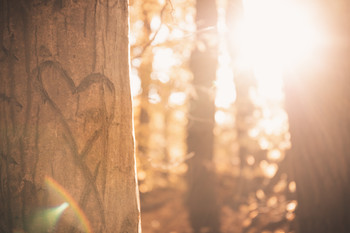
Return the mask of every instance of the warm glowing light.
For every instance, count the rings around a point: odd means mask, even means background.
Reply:
[[[281,229],[278,229],[273,232],[275,233],[285,233],[285,231]]]
[[[137,96],[137,95],[141,94],[142,90],[141,85],[141,80],[138,74],[138,73],[137,69],[133,68],[132,67],[131,72],[130,79],[131,93],[133,97]]]
[[[230,116],[230,114],[224,111],[220,110],[218,110],[217,112],[216,110],[215,117],[215,122],[220,125],[228,124],[232,124],[232,116]]]
[[[290,212],[293,212],[295,209],[297,205],[297,201],[293,200],[294,201],[289,202],[286,207],[286,210]]]
[[[169,97],[169,104],[172,105],[183,105],[185,103],[186,99],[186,94],[183,92],[173,92]]]
[[[250,155],[246,158],[246,160],[248,164],[249,165],[253,165],[255,163],[255,159],[254,156]]]
[[[139,186],[139,190],[141,193],[145,193],[149,191],[150,191],[151,186],[150,188],[148,185],[144,184],[140,184]]]
[[[229,109],[231,105],[235,102],[236,98],[236,91],[234,82],[234,78],[230,55],[228,51],[227,45],[225,39],[226,26],[225,23],[225,15],[226,9],[222,7],[218,8],[219,15],[218,19],[217,28],[219,35],[218,39],[219,39],[218,47],[219,51],[218,62],[218,68],[217,68],[215,85],[216,87],[216,94],[215,103],[216,107],[221,108]]]
[[[248,135],[253,138],[257,138],[260,132],[258,128],[253,128],[248,131]]]
[[[150,22],[150,26],[152,30],[152,31],[156,31],[160,26],[161,24],[161,20],[160,16],[156,15],[157,16],[152,17],[151,24]]]
[[[142,170],[140,170],[140,172],[139,170],[137,174],[138,180],[142,180],[141,181],[145,179],[146,177],[146,172]]]
[[[261,189],[260,189],[256,191],[256,195],[258,199],[262,199],[265,198],[265,194],[263,190]]]
[[[170,73],[172,69],[174,66],[178,66],[180,63],[179,59],[176,57],[173,50],[169,48],[154,48],[152,51],[154,55],[153,59],[151,79],[153,80],[157,80],[163,83],[166,83],[170,81]]]
[[[281,77],[283,73],[292,68],[296,68],[299,64],[307,62],[311,58],[316,47],[324,43],[324,36],[316,23],[315,12],[311,11],[311,8],[301,4],[297,5],[295,1],[287,0],[268,0],[264,1],[256,0],[244,0],[244,18],[233,31],[235,40],[235,48],[238,48],[238,63],[247,65],[253,68],[254,72],[259,84],[259,90],[265,96],[274,99],[280,99],[282,94],[281,89]]]
[[[173,50],[170,48],[155,48],[152,50],[154,54],[153,62],[152,66],[154,70],[166,72],[168,72],[173,66],[178,65],[178,61],[179,60],[175,59]]]
[[[157,32],[158,32],[153,41],[152,40],[152,45],[155,45],[166,42],[169,36],[170,32],[169,28],[167,26],[163,25],[162,25]],[[150,35],[153,36],[153,34]]]
[[[236,93],[235,86],[233,78],[233,72],[231,67],[230,66],[230,59],[228,55],[228,54],[223,51],[222,52],[223,54],[219,56],[219,66],[216,73],[217,77],[216,82],[215,80],[216,92],[215,104],[217,107],[229,109],[228,108],[232,105],[231,104],[235,102],[236,98]]]
[[[270,164],[270,165],[266,167],[265,171],[264,171],[266,176],[270,178],[271,178],[276,174],[278,167],[276,164]]]
[[[291,182],[290,182],[288,187],[290,191],[291,192],[295,192],[296,190],[296,183],[297,182],[293,181]]]
[[[286,219],[288,219],[290,221],[294,220],[295,216],[296,215],[292,212],[287,212],[286,215]]]
[[[278,165],[274,163],[271,164],[269,163],[265,160],[264,160],[260,162],[260,168],[261,168],[263,172],[266,177],[271,178],[275,175],[278,169]]]
[[[270,145],[269,139],[268,141],[265,137],[261,137],[260,139],[259,137],[258,143],[261,149],[264,150],[268,149]]]
[[[278,200],[276,196],[273,196],[269,198],[267,202],[267,206],[271,207],[276,205]]]
[[[274,149],[275,150],[270,150],[267,155],[267,157],[271,160],[278,160],[280,159],[282,155],[280,150]]]
[[[161,98],[159,94],[157,89],[153,88],[150,88],[149,92],[148,97],[150,103],[155,104],[159,103],[161,100]]]

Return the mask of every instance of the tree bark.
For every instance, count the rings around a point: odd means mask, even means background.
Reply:
[[[132,112],[129,82],[128,21],[128,2],[109,0],[83,1],[51,0],[13,1],[0,0],[0,7],[0,144],[0,232],[138,232],[139,224],[139,210],[133,146]]]
[[[212,233],[220,231],[219,214],[220,212],[217,203],[215,190],[216,188],[215,167],[212,160],[213,156],[214,135],[213,134],[215,108],[213,86],[216,77],[217,57],[217,47],[210,45],[210,41],[205,38],[206,33],[201,34],[201,30],[205,30],[209,27],[216,26],[217,19],[216,4],[214,0],[196,1],[196,22],[199,33],[197,39],[206,47],[203,49],[196,48],[193,52],[191,58],[191,69],[193,73],[193,84],[196,91],[196,95],[190,102],[187,145],[189,153],[194,153],[194,155],[188,162],[189,169],[187,174],[188,184],[188,191],[187,204],[189,209],[190,221],[195,233],[204,232],[208,232]]]
[[[296,212],[298,226],[297,233],[331,233],[335,232],[340,233],[350,232],[350,158],[349,154],[350,148],[350,116],[349,112],[350,62],[350,36],[349,4],[344,1],[325,2],[317,1],[318,9],[322,10],[321,15],[324,22],[323,26],[327,29],[328,34],[332,39],[330,44],[318,50],[312,62],[298,71],[291,74],[285,79],[286,107],[289,117],[292,148],[289,154],[297,187],[297,195],[298,207]]]

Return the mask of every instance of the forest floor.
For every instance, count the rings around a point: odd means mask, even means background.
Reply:
[[[184,194],[177,190],[171,189],[159,189],[148,193],[141,195],[141,208],[142,230],[143,233],[193,233],[188,218],[188,213],[185,205]],[[221,231],[225,233],[239,233],[243,231],[242,226],[243,218],[235,212],[231,210],[231,208],[223,206],[221,213]]]
[[[163,189],[159,189],[153,191],[146,194],[141,194],[141,216],[142,232],[145,233],[192,233],[192,231],[188,219],[188,214],[184,205],[183,196],[181,192],[177,190]]]
[[[165,188],[163,189],[157,189],[140,196],[141,206],[141,215],[142,233],[193,233],[188,216],[188,212],[185,203],[184,193],[177,189]],[[251,211],[249,206],[243,204],[239,205],[239,209],[235,211],[228,203],[222,203],[219,203],[221,210],[220,216],[221,226],[220,232],[225,233],[279,233],[292,232],[290,223],[287,221],[282,219],[278,209],[272,209],[266,213],[262,212],[258,214],[257,210]],[[222,186],[219,193],[223,194],[225,190]]]

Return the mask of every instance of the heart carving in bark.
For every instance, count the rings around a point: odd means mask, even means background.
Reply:
[[[90,74],[83,78],[77,86],[67,72],[58,62],[50,61],[45,61],[39,65],[37,70],[38,74],[37,76],[40,93],[44,100],[48,102],[51,107],[58,116],[61,122],[65,128],[68,139],[73,144],[75,152],[84,157],[87,155],[89,149],[101,134],[103,130],[108,128],[114,117],[115,97],[115,91],[114,84],[104,75],[97,73]]]
[[[92,73],[81,79],[79,84],[75,85],[74,81],[60,63],[53,61],[45,61],[39,65],[35,71],[36,82],[40,94],[43,100],[49,105],[53,112],[55,117],[59,121],[62,126],[63,134],[73,157],[74,162],[83,175],[86,182],[79,202],[82,207],[86,205],[90,190],[96,199],[102,220],[102,224],[104,224],[104,210],[100,193],[97,188],[96,181],[101,163],[97,163],[93,171],[87,166],[85,158],[90,155],[89,152],[99,138],[103,137],[102,141],[108,137],[108,129],[114,117],[115,103],[115,88],[113,83],[104,75],[97,73]],[[98,161],[104,161],[101,166],[104,166],[106,161],[99,157]],[[107,156],[105,151],[102,157]]]

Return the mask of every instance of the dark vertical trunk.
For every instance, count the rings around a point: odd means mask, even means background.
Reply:
[[[0,174],[0,232],[138,232],[139,219],[137,190],[134,165],[131,98],[129,85],[128,36],[128,1],[110,1],[54,0],[42,1],[0,0]]]
[[[216,199],[215,188],[215,170],[213,162],[213,147],[214,139],[213,134],[215,107],[214,100],[213,86],[216,75],[217,59],[217,48],[209,43],[205,36],[213,33],[212,31],[206,32],[202,32],[202,30],[216,25],[217,19],[216,4],[214,0],[198,0],[196,4],[196,21],[198,33],[197,38],[199,42],[205,45],[203,49],[196,48],[193,52],[191,58],[191,69],[193,73],[193,85],[196,91],[196,96],[190,102],[188,133],[187,144],[189,153],[194,152],[194,157],[188,161],[189,170],[188,171],[188,194],[187,203],[189,210],[191,224],[195,232],[219,232],[219,210]]]
[[[350,115],[349,111],[350,89],[350,31],[349,4],[344,1],[335,1],[331,3],[323,3],[319,1],[317,7],[322,10],[322,18],[327,22],[323,24],[333,39],[327,47],[319,48],[316,55],[311,63],[294,73],[288,75],[285,80],[286,107],[289,117],[290,130],[292,143],[292,148],[288,155],[292,162],[294,176],[297,186],[297,220],[299,233],[343,233],[350,232]]]

